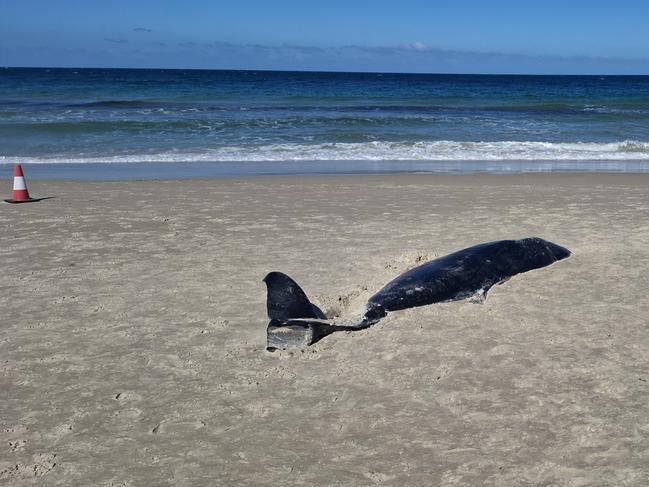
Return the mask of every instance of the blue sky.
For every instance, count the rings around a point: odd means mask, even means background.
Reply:
[[[319,1],[267,0],[200,1],[152,0],[135,1],[113,0],[0,0],[0,66],[136,67],[421,72],[484,73],[536,73],[649,74],[649,0],[592,1],[572,0],[407,0],[395,1],[335,0]]]

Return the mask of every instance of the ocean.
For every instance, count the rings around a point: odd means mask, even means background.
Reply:
[[[524,76],[180,70],[0,68],[0,174],[9,174],[13,163],[31,164],[29,171],[37,177],[108,178],[139,178],[229,176],[261,174],[386,172],[390,171],[499,172],[540,171],[649,171],[649,76]]]

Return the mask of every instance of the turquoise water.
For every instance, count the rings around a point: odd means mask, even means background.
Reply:
[[[38,163],[63,167],[86,164],[96,172],[101,163],[149,163],[147,169],[155,172],[156,163],[171,163],[171,167],[201,167],[214,174],[253,163],[256,172],[282,173],[282,162],[290,161],[285,172],[333,167],[354,172],[370,172],[373,166],[388,170],[434,168],[490,167],[515,169],[535,166],[599,170],[603,167],[644,170],[649,163],[649,77],[443,75],[221,71],[74,69],[30,69],[0,68],[0,163]]]

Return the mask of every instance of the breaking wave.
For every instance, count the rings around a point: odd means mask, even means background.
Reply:
[[[300,144],[285,143],[281,144],[250,146],[231,146],[183,151],[169,151],[154,153],[84,154],[60,154],[47,157],[14,157],[0,156],[0,162],[7,163],[17,162],[32,163],[128,163],[151,162],[213,162],[314,161],[509,161],[596,161],[649,160],[649,142],[627,140],[614,143],[567,143],[499,141],[495,142],[428,141],[424,142],[390,142],[380,141],[352,143]]]

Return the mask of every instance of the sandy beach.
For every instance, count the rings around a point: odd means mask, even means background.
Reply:
[[[29,181],[31,196],[55,198],[30,205],[0,205],[0,241],[3,269],[0,279],[0,484],[63,486],[285,486],[289,485],[356,486],[649,486],[649,175],[555,174],[526,175],[416,175],[275,177],[223,180],[105,182]],[[574,256],[549,267],[520,275],[493,289],[483,305],[463,301],[396,312],[366,331],[334,334],[302,352],[267,352],[264,274],[275,269],[291,275],[329,316],[356,317],[370,295],[395,276],[416,264],[483,241],[538,236],[568,247]]]

